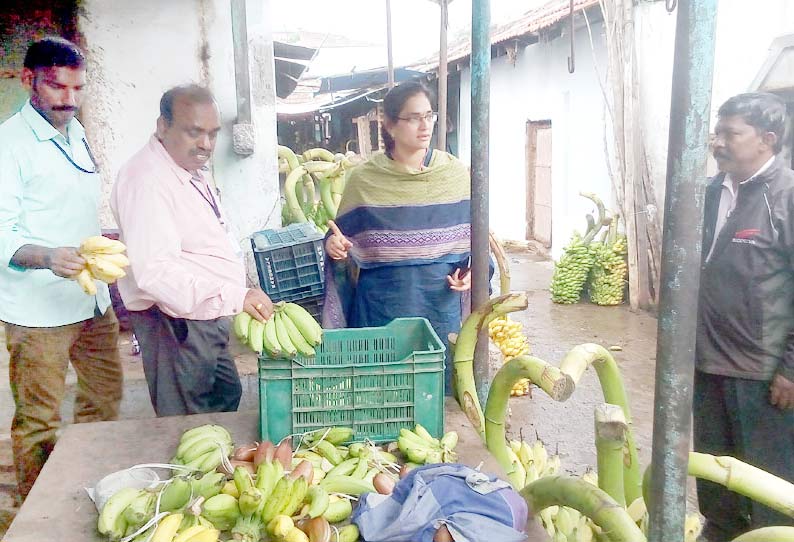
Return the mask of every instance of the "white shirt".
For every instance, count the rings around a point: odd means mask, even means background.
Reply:
[[[738,187],[734,181],[730,174],[726,174],[723,182],[714,234],[712,242],[707,259],[710,260],[716,241],[728,218],[735,208],[737,199]],[[775,156],[773,156],[757,171],[750,177],[744,181],[738,183],[738,185],[743,185],[749,182],[763,173],[774,163]],[[735,191],[734,186],[737,186]]]

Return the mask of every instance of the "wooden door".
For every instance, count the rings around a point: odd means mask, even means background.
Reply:
[[[526,236],[528,240],[535,240],[547,248],[551,248],[552,236],[552,177],[551,173],[552,155],[552,140],[551,121],[528,121],[527,126],[526,162],[527,166],[527,203],[526,207],[527,223]]]

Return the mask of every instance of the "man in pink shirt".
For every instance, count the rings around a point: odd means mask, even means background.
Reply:
[[[258,288],[248,288],[238,240],[230,235],[227,217],[203,172],[213,152],[220,126],[218,107],[210,91],[194,84],[172,88],[162,96],[156,132],[145,146],[121,168],[111,196],[111,205],[131,262],[128,275],[119,281],[119,289],[141,348],[144,369],[154,410],[160,416],[237,410],[241,395],[240,379],[228,346],[230,325],[229,316],[245,311],[262,322],[272,315],[273,307],[270,298]]]

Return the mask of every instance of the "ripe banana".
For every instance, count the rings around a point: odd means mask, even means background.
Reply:
[[[90,272],[87,268],[83,268],[75,277],[75,279],[80,286],[87,295],[92,296],[96,295],[97,289],[94,279]]]
[[[97,528],[99,532],[113,538],[122,538],[125,534],[127,527],[127,523],[124,516],[124,511],[140,494],[142,490],[131,488],[123,488],[112,495],[106,502],[103,507],[98,519]]]
[[[323,330],[317,321],[302,307],[293,303],[286,303],[283,307],[283,312],[292,320],[307,342],[314,346],[321,344]]]
[[[83,255],[89,270],[94,277],[109,284],[114,282],[119,278],[126,276],[126,274],[122,268],[105,259],[95,256]]]
[[[172,542],[187,542],[195,535],[209,529],[203,525],[197,524],[187,528],[180,532],[174,537]]]
[[[118,254],[123,252],[126,250],[126,246],[119,241],[102,236],[93,236],[85,239],[81,244],[79,248],[79,253],[92,254]]]
[[[183,519],[183,514],[179,513],[172,513],[160,520],[151,538],[151,542],[172,542]]]

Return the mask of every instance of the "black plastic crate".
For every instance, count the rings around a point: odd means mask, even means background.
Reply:
[[[315,229],[313,225],[304,223],[290,225],[280,229],[265,230],[252,234],[251,241],[261,288],[275,301],[297,301],[308,298],[322,297],[324,293],[324,254],[323,243],[324,235]]]

